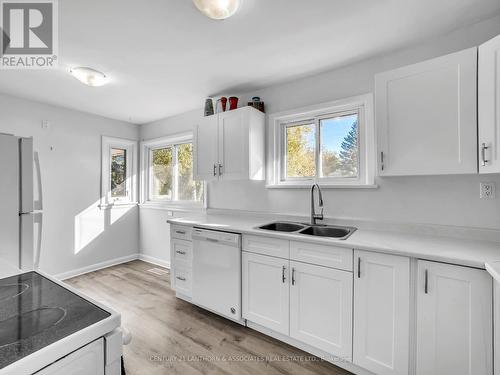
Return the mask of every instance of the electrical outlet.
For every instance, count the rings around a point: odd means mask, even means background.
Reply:
[[[491,182],[481,182],[480,185],[480,198],[483,199],[495,199],[495,183]]]
[[[49,128],[50,130],[50,124],[48,120],[42,120],[42,126],[41,124],[42,129],[48,130]]]

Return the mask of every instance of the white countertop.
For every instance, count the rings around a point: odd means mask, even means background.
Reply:
[[[266,224],[275,220],[267,218],[244,216],[213,214],[191,214],[184,217],[168,219],[169,223],[194,226],[209,229],[235,232],[245,234],[250,234],[308,242],[332,245],[370,251],[375,251],[449,263],[486,269],[485,264],[500,261],[500,242],[486,241],[474,239],[468,239],[410,233],[368,229],[358,229],[347,240],[338,240],[330,238],[309,236],[256,229],[260,225]],[[500,277],[500,262],[498,268]]]

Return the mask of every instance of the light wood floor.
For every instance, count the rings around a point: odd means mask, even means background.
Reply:
[[[124,347],[125,367],[128,375],[193,374],[224,374],[233,375],[284,374],[311,375],[315,374],[346,375],[350,373],[299,350],[266,336],[215,315],[176,298],[171,288],[168,273],[159,276],[147,271],[159,267],[140,261],[134,261],[72,278],[66,282],[91,297],[111,307],[122,314],[122,325],[130,330],[133,338],[131,344]],[[230,360],[229,356],[234,356],[235,360]]]

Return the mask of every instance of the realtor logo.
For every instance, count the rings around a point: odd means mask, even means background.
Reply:
[[[32,0],[28,1],[18,0],[0,0],[0,27],[3,35],[0,41],[0,68],[7,69],[40,69],[56,67],[58,47],[57,42],[57,0]]]

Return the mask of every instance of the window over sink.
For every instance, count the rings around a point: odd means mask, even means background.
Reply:
[[[192,134],[188,133],[169,137],[160,138],[142,142],[141,147],[142,187],[142,202],[157,205],[202,206],[204,199],[204,185],[202,181],[193,181],[193,153]]]
[[[359,187],[374,186],[374,176],[375,164],[373,110],[372,95],[370,94],[290,111],[269,116],[273,131],[269,149],[269,166],[268,187],[304,187],[309,186],[313,183],[319,183],[323,186],[338,187]]]

